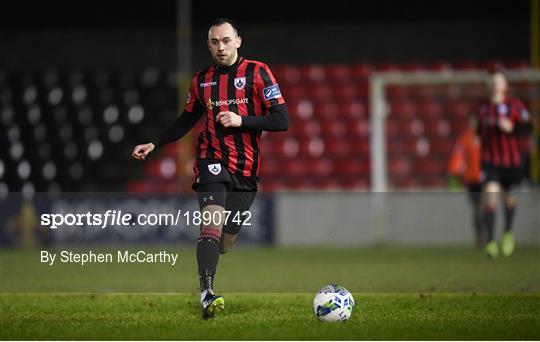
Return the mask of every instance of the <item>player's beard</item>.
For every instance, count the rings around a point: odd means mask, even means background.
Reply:
[[[214,58],[215,62],[219,65],[223,67],[228,67],[232,65],[236,61],[237,57],[237,53],[232,53],[229,57],[223,60],[218,57],[220,56],[216,55]]]

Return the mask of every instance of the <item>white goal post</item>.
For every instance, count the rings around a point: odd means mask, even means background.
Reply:
[[[386,87],[390,85],[434,85],[449,84],[472,83],[486,82],[489,76],[488,72],[476,71],[449,71],[417,72],[389,72],[375,73],[371,75],[369,83],[370,131],[371,179],[371,191],[375,193],[382,193],[388,191],[387,148],[386,150],[385,120],[388,113],[388,108],[386,104]],[[505,72],[509,82],[517,82],[521,81],[534,82],[540,82],[540,69],[528,69],[509,70]],[[536,97],[540,97],[540,94],[535,94]]]

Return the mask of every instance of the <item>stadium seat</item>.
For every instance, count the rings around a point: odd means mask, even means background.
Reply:
[[[330,64],[325,67],[325,73],[328,80],[335,83],[348,82],[351,78],[352,74],[351,76],[350,70],[348,65],[344,64]]]
[[[347,127],[345,121],[332,119],[328,120],[321,121],[321,133],[322,137],[331,142],[330,140],[339,139],[345,137],[347,132]]]
[[[409,95],[408,89],[409,91],[409,87],[401,85],[390,85],[386,87],[386,95],[390,101],[402,101],[407,100],[407,99]]]
[[[351,68],[351,72],[354,79],[358,81],[367,80],[367,79],[373,71],[373,66],[369,64],[353,64]]]
[[[339,178],[345,177],[346,178],[365,178],[369,175],[370,169],[370,165],[366,159],[356,158],[346,158],[338,160],[335,164],[335,170],[336,174],[340,176]]]
[[[454,141],[446,139],[432,139],[431,146],[431,153],[432,155],[440,157],[441,159],[445,159],[445,156],[449,158],[454,144]]]
[[[331,101],[325,101],[316,105],[315,114],[318,119],[323,120],[335,120],[340,117],[341,117],[342,112],[341,114],[340,109],[336,103]]]
[[[347,81],[345,82],[336,83],[332,85],[333,91],[333,98],[337,101],[354,101],[360,98],[360,90],[357,83]]]
[[[360,119],[350,118],[346,123],[347,134],[347,138],[352,140],[353,139],[368,139],[370,135],[370,124],[369,120],[364,118]]]
[[[321,179],[325,180],[329,178],[333,174],[334,168],[334,164],[332,159],[326,158],[316,158],[310,159],[307,163],[307,169],[308,173],[314,174],[316,179]]]
[[[0,158],[4,170],[0,176],[0,183],[9,180],[10,188],[18,192],[26,182],[41,191],[55,185],[64,190],[77,190],[93,175],[97,184],[106,182],[107,173],[116,172],[119,166],[132,168],[124,182],[127,191],[178,191],[175,178],[188,171],[179,168],[177,161],[180,152],[177,144],[169,144],[144,164],[137,164],[129,159],[132,145],[153,137],[176,119],[175,104],[177,100],[177,74],[173,71],[149,66],[137,71],[102,70],[95,72],[49,68],[38,73],[0,71],[0,143],[7,148],[0,150]],[[261,189],[273,191],[288,189],[350,190],[369,188],[370,130],[368,96],[369,77],[373,72],[410,71],[476,70],[493,68],[501,62],[491,60],[483,62],[464,61],[451,64],[445,61],[367,64],[285,64],[272,67],[288,106],[291,125],[288,132],[264,134],[262,141]],[[392,187],[403,188],[444,186],[444,176],[449,153],[457,135],[467,129],[467,118],[476,98],[485,94],[485,83],[467,85],[391,86],[386,88],[389,112],[386,124],[389,175]],[[532,85],[526,82],[512,83],[512,90],[518,94],[532,92]],[[525,61],[508,61],[503,63],[508,68],[524,68],[530,65]],[[129,181],[142,177],[149,177],[147,182]],[[197,144],[198,134],[192,136],[193,145]],[[99,171],[106,164],[108,172]],[[119,180],[116,189],[124,186]],[[194,132],[200,130],[200,122]],[[293,176],[289,182],[289,170]]]
[[[469,71],[478,69],[478,67],[474,62],[470,61],[459,61],[452,64],[452,68],[459,71],[465,71],[469,70]]]
[[[528,68],[530,67],[530,63],[528,61],[524,60],[512,60],[504,63],[505,67],[508,69],[521,69]]]
[[[426,70],[429,71],[450,71],[452,68],[451,64],[445,61],[435,61],[437,62],[432,62],[427,64],[426,66]]]
[[[339,112],[345,117],[349,119],[359,120],[368,116],[368,112],[366,106],[362,101],[358,100],[354,100],[350,101],[343,101],[339,103]]]
[[[391,62],[385,62],[381,63],[377,63],[375,66],[375,70],[378,72],[384,72],[399,71],[399,67],[398,65]]]
[[[389,119],[402,118],[412,118],[416,117],[417,113],[417,109],[415,103],[411,101],[405,100],[399,100],[397,101],[393,101],[389,103],[390,112]]]
[[[295,84],[299,82],[301,77],[299,69],[296,66],[292,65],[279,65],[274,69],[275,76],[278,82],[283,83]]]
[[[332,87],[330,85],[323,83],[313,83],[307,86],[307,97],[314,99],[316,99],[319,101],[328,101],[332,100],[334,96],[333,95]]]
[[[405,177],[410,175],[412,169],[410,159],[406,157],[398,157],[394,158],[391,158],[389,161],[388,168],[388,172],[391,178],[392,177]]]
[[[435,119],[433,120],[439,119],[442,115],[442,108],[439,102],[431,98],[427,98],[429,99],[423,100],[418,102],[417,107],[418,116],[428,119]]]
[[[299,68],[301,80],[305,82],[315,82],[317,83],[322,82],[326,79],[326,75],[324,66],[320,64],[307,64],[309,65],[304,65]]]
[[[339,140],[331,139],[327,139],[327,141],[325,151],[326,154],[336,158],[343,158],[350,155],[351,153],[351,149],[350,142],[344,139],[337,139]]]
[[[416,72],[425,70],[426,68],[423,64],[416,62],[408,62],[410,63],[405,63],[399,66],[399,68],[401,71],[410,72]]]

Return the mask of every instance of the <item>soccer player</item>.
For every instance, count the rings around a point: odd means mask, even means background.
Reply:
[[[246,212],[253,203],[257,190],[258,174],[261,162],[260,141],[262,131],[284,131],[288,129],[289,119],[287,108],[279,87],[272,73],[266,64],[241,57],[237,54],[242,42],[236,24],[228,19],[220,18],[211,23],[208,33],[207,45],[215,64],[198,72],[193,76],[185,109],[175,122],[153,142],[136,146],[132,154],[137,160],[144,160],[154,149],[183,137],[203,117],[203,126],[198,138],[195,166],[195,180],[193,187],[197,194],[202,217],[222,218],[202,223],[196,252],[201,292],[202,319],[215,318],[216,313],[224,308],[224,299],[213,292],[213,284],[220,253],[224,254],[231,248],[240,230],[242,223],[238,215]],[[225,223],[226,211],[232,212]]]
[[[475,242],[476,247],[480,248],[484,246],[485,236],[482,226],[481,221],[482,212],[481,208],[482,186],[481,180],[480,141],[477,132],[478,123],[475,115],[470,115],[467,130],[460,134],[453,148],[449,164],[449,172],[452,178],[450,184],[457,184],[464,183],[468,191],[473,214],[473,222]]]
[[[479,134],[481,142],[481,158],[482,162],[484,202],[483,217],[488,240],[485,250],[489,256],[496,257],[500,255],[499,247],[495,241],[494,234],[497,200],[499,193],[504,192],[504,232],[501,245],[502,254],[509,257],[514,251],[515,243],[512,231],[512,226],[516,205],[516,196],[511,192],[520,184],[522,177],[521,152],[518,146],[518,136],[525,133],[530,129],[530,120],[528,111],[520,100],[508,94],[508,84],[505,74],[500,70],[494,72],[490,77],[489,87],[490,91],[490,98],[478,104],[476,110],[479,126]]]

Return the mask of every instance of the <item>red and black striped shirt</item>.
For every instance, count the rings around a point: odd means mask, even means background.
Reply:
[[[476,113],[479,125],[478,130],[481,143],[481,158],[482,162],[502,167],[521,167],[521,151],[519,147],[519,135],[529,123],[529,113],[521,101],[513,96],[506,96],[501,103],[494,103],[488,100],[481,101],[476,107]],[[498,121],[501,117],[506,117],[512,121],[514,129],[509,134],[499,128]]]
[[[286,130],[288,126],[288,115],[284,100],[274,76],[266,64],[259,62],[238,57],[237,61],[229,67],[225,68],[215,65],[197,72],[192,78],[190,90],[184,111],[172,127],[158,138],[156,145],[162,145],[180,138],[195,125],[199,118],[203,117],[202,128],[198,138],[196,159],[216,159],[222,161],[231,173],[245,177],[254,177],[258,175],[261,161],[260,150],[261,130],[275,131]],[[234,128],[225,128],[215,120],[220,111],[230,111],[242,116],[242,126]]]

